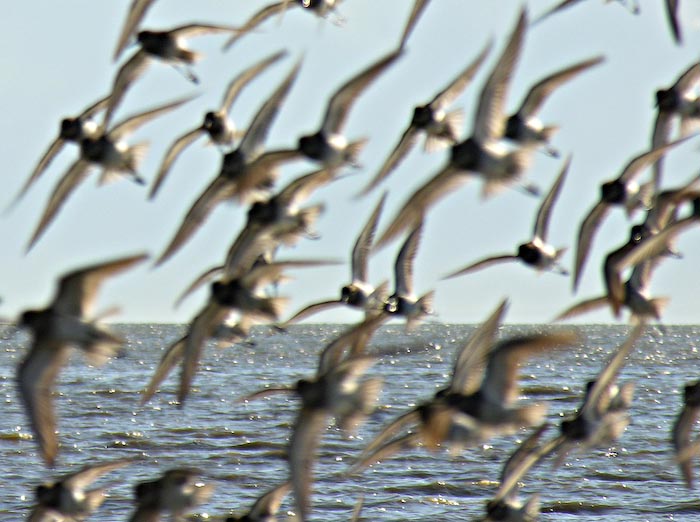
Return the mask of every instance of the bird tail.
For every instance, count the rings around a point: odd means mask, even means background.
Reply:
[[[201,53],[196,52],[188,49],[180,49],[178,52],[178,59],[188,64],[193,64],[197,61],[202,57]]]
[[[266,298],[260,299],[257,310],[253,313],[263,316],[266,319],[274,321],[279,321],[282,314],[289,300],[287,297],[274,297],[272,298]]]
[[[357,168],[362,167],[358,160],[359,156],[364,148],[368,142],[368,138],[358,140],[347,145],[345,152],[345,162],[352,166]]]

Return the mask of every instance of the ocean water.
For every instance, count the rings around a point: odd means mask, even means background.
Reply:
[[[182,410],[174,401],[178,375],[171,376],[148,405],[140,406],[140,394],[165,348],[183,332],[184,325],[118,325],[113,328],[128,339],[125,354],[100,368],[87,366],[78,352],[59,376],[55,397],[61,447],[55,470],[47,469],[39,457],[15,389],[13,372],[26,351],[27,335],[4,332],[0,344],[0,387],[4,401],[0,425],[0,521],[23,520],[32,508],[34,487],[42,481],[92,463],[127,457],[141,457],[137,463],[104,476],[96,485],[109,486],[109,497],[92,520],[127,521],[132,509],[132,488],[136,482],[154,478],[171,467],[194,466],[202,469],[217,488],[210,500],[195,511],[203,518],[213,519],[248,508],[257,496],[286,479],[285,451],[299,403],[291,396],[274,396],[244,404],[237,399],[266,385],[288,385],[315,372],[319,351],[346,327],[342,325],[294,326],[287,335],[263,328],[254,331],[251,344],[220,349],[208,345],[190,397]],[[430,452],[422,448],[398,454],[352,477],[345,473],[364,446],[393,418],[431,395],[449,379],[454,351],[472,330],[473,326],[426,324],[408,336],[401,325],[384,326],[370,345],[389,352],[367,374],[383,376],[385,383],[377,412],[349,439],[331,424],[321,439],[314,475],[312,520],[348,521],[358,496],[364,495],[363,520],[473,520],[483,515],[485,503],[494,494],[503,462],[527,433],[498,438],[454,456],[446,451]],[[616,446],[570,457],[565,465],[555,470],[548,460],[525,477],[521,498],[540,492],[543,521],[619,521],[700,520],[699,492],[687,490],[673,459],[669,433],[682,404],[682,385],[700,378],[700,326],[670,326],[662,333],[649,327],[622,371],[619,382],[636,382],[631,423]],[[555,423],[579,406],[585,381],[595,376],[613,349],[623,342],[629,329],[625,326],[582,326],[582,345],[530,359],[522,368],[522,401],[549,401],[549,419]],[[504,326],[503,334],[552,328],[540,325]],[[289,495],[282,504],[279,521],[293,513],[293,499]],[[556,436],[554,426],[544,438]]]

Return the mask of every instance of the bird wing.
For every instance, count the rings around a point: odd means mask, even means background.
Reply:
[[[108,137],[115,142],[134,132],[140,127],[155,118],[177,108],[186,103],[192,100],[196,96],[188,96],[148,110],[126,119],[114,125],[108,133]]]
[[[421,221],[413,230],[407,238],[400,250],[397,256],[394,267],[396,291],[397,295],[406,296],[413,295],[413,267],[422,234],[423,224]]]
[[[133,35],[135,33],[138,26],[144,17],[146,12],[151,6],[155,0],[132,0],[126,19],[119,36],[113,57],[113,60],[116,61],[127,46],[129,40]]]
[[[313,480],[312,473],[315,460],[315,455],[322,433],[326,426],[327,413],[323,410],[312,408],[302,407],[296,420],[290,440],[288,454],[290,473],[290,479],[295,497],[297,515],[303,520],[307,520],[310,509],[312,485]]]
[[[149,199],[153,199],[156,195],[160,187],[174,162],[183,150],[204,133],[202,127],[199,127],[186,133],[178,138],[167,151],[151,188],[149,195]]]
[[[368,193],[381,183],[399,164],[413,147],[417,141],[419,136],[419,131],[411,124],[403,133],[398,143],[375,176],[359,194],[364,195]]]
[[[135,81],[143,74],[150,63],[152,59],[145,50],[139,48],[118,71],[113,84],[111,93],[107,107],[106,106],[103,122],[103,128],[109,128],[113,114],[119,106],[127,90],[131,85]]]
[[[610,207],[607,203],[600,201],[593,207],[580,226],[576,250],[576,254],[573,278],[573,289],[576,290],[590,251],[591,244],[594,236],[603,220],[610,211]]]
[[[464,275],[505,261],[515,261],[519,258],[515,255],[509,254],[503,254],[501,255],[491,256],[480,260],[445,276],[441,279],[448,279]]]
[[[388,194],[385,192],[377,204],[365,225],[357,238],[352,250],[351,261],[351,277],[353,281],[357,281],[368,282],[368,258],[375,236],[377,227],[382,210]]]
[[[493,47],[493,41],[490,40],[476,58],[462,71],[441,91],[433,98],[429,105],[434,109],[444,110],[454,102],[454,101],[466,88],[469,85]]]
[[[571,155],[568,156],[555,182],[547,195],[543,201],[538,211],[533,232],[535,237],[539,237],[543,242],[547,242],[548,229],[552,208],[560,194],[562,185],[571,163]]]
[[[255,501],[248,514],[249,520],[262,520],[268,517],[272,517],[277,513],[284,498],[289,492],[291,488],[291,483],[288,481],[266,492]]]
[[[166,350],[161,358],[155,371],[143,393],[141,401],[142,405],[149,401],[153,396],[161,384],[167,377],[175,366],[182,360],[187,336],[183,336],[170,345]]]
[[[400,48],[404,48],[407,41],[415,27],[420,17],[427,6],[430,0],[415,0],[414,4],[403,32],[400,42]]]
[[[229,113],[233,104],[243,89],[253,80],[273,64],[282,58],[287,55],[287,51],[279,51],[259,61],[255,64],[247,68],[233,79],[227,87],[221,107],[222,111]]]
[[[50,144],[48,148],[42,156],[27,180],[13,201],[12,205],[15,205],[26,193],[32,184],[38,180],[50,163],[61,150],[66,142],[66,141],[59,137]]]
[[[64,314],[83,318],[91,316],[99,288],[105,279],[130,268],[135,265],[142,262],[149,257],[145,254],[138,254],[85,267],[67,274],[60,278],[52,306],[55,311]]]
[[[56,418],[51,395],[56,377],[69,358],[70,350],[68,346],[64,344],[45,337],[40,337],[35,339],[29,353],[20,364],[17,371],[17,381],[21,398],[33,432],[43,458],[47,465],[53,466],[58,450],[58,442],[56,434]]]
[[[526,120],[537,115],[546,99],[558,88],[562,85],[575,77],[582,72],[604,61],[604,57],[599,56],[578,63],[550,75],[534,85],[528,92],[518,112]]]
[[[301,65],[301,60],[299,60],[284,80],[266,101],[262,105],[251,122],[240,143],[239,148],[246,158],[251,159],[255,157],[261,153],[270,128],[297,76]]]
[[[504,112],[507,93],[512,75],[520,54],[523,39],[527,25],[527,11],[523,7],[516,26],[510,37],[507,45],[481,91],[473,127],[472,134],[478,143],[484,143],[500,139],[503,135],[505,128]]]
[[[86,178],[90,171],[91,164],[83,159],[78,159],[68,170],[56,185],[49,199],[48,203],[40,220],[31,237],[26,250],[29,251],[43,234],[74,190]]]
[[[239,30],[238,34],[233,35],[224,45],[223,48],[225,50],[229,49],[237,39],[254,29],[265,21],[284,9],[287,0],[279,2],[264,7],[253,15]]]
[[[352,104],[366,88],[403,53],[400,49],[384,57],[357,75],[352,78],[337,90],[328,103],[322,126],[322,132],[327,136],[341,133],[347,119]]]

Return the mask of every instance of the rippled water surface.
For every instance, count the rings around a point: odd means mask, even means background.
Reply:
[[[140,406],[140,394],[167,344],[182,334],[183,327],[172,325],[126,325],[114,327],[128,339],[125,355],[100,368],[88,367],[77,352],[59,377],[55,398],[61,445],[56,470],[47,470],[38,456],[14,388],[14,369],[25,353],[27,337],[6,333],[0,343],[0,385],[4,402],[0,426],[0,521],[22,520],[32,507],[34,485],[57,474],[75,470],[86,464],[139,455],[144,460],[106,476],[97,484],[110,486],[110,496],[93,520],[118,521],[129,519],[133,483],[152,478],[171,466],[194,466],[203,469],[216,484],[215,494],[199,511],[215,518],[248,507],[258,495],[286,478],[285,450],[299,403],[291,396],[273,396],[246,404],[236,399],[265,385],[288,385],[315,372],[320,349],[345,327],[331,324],[293,327],[287,335],[260,328],[253,333],[253,344],[220,349],[209,345],[188,402],[181,410],[173,400],[177,376],[172,376],[150,403]],[[366,520],[472,520],[483,514],[485,501],[493,495],[504,460],[526,433],[493,439],[489,445],[469,449],[458,455],[421,449],[397,455],[353,477],[344,474],[359,452],[387,422],[430,395],[447,381],[455,348],[464,340],[473,327],[430,324],[407,336],[400,325],[383,327],[371,345],[396,354],[384,356],[369,374],[384,376],[380,410],[361,427],[357,437],[347,438],[332,425],[322,438],[315,471],[312,520],[347,521],[360,493],[365,497],[362,517]],[[674,464],[669,439],[670,428],[681,406],[683,384],[700,378],[700,326],[684,326],[646,332],[624,369],[620,381],[636,381],[633,420],[617,446],[570,458],[567,464],[555,471],[548,461],[527,475],[521,496],[541,493],[542,520],[623,521],[700,520],[698,493],[687,491]],[[625,339],[628,327],[582,326],[586,345],[532,359],[522,367],[522,401],[550,401],[549,416],[554,423],[579,405],[584,382],[596,375],[609,353]],[[507,326],[503,333],[542,330],[544,326]],[[290,496],[282,505],[280,520],[293,510]]]

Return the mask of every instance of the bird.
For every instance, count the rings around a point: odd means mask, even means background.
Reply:
[[[425,151],[431,152],[454,144],[458,141],[464,117],[463,109],[457,109],[447,112],[448,107],[455,101],[468,86],[491,50],[492,45],[490,42],[447,86],[438,93],[428,103],[414,107],[410,124],[403,133],[398,143],[373,178],[360,193],[361,196],[368,193],[381,183],[396,169],[413,147],[417,141],[421,132],[425,134]]]
[[[175,109],[187,102],[192,98],[185,98],[145,111],[116,124],[112,128],[93,137],[84,137],[80,143],[80,158],[73,163],[55,186],[44,211],[27,245],[26,252],[30,251],[54,219],[69,197],[82,181],[86,179],[93,167],[98,167],[102,169],[100,185],[124,176],[130,177],[137,185],[146,183],[138,172],[139,165],[146,153],[149,145],[146,141],[132,145],[125,142],[128,136],[153,119]]]
[[[445,445],[453,451],[483,443],[494,436],[514,433],[518,428],[538,425],[543,421],[547,408],[547,404],[518,405],[518,368],[520,361],[534,354],[574,344],[580,339],[572,330],[519,335],[496,341],[496,335],[508,303],[504,299],[483,323],[472,333],[455,354],[451,379],[447,386],[438,390],[433,397],[405,413],[386,426],[364,450],[349,472],[355,472],[401,449],[421,443],[431,450]],[[391,439],[399,430],[412,423],[419,423],[409,434]]]
[[[11,204],[10,208],[19,202],[29,189],[40,177],[55,157],[63,148],[66,143],[72,142],[79,145],[83,139],[90,138],[97,138],[102,131],[101,127],[95,122],[94,118],[96,114],[105,109],[109,100],[108,96],[102,98],[88,107],[75,117],[67,117],[61,120],[58,137],[52,142]]]
[[[236,149],[224,155],[219,173],[199,196],[185,216],[179,228],[160,257],[156,261],[155,266],[161,265],[179,250],[204,222],[213,209],[222,202],[237,199],[243,201],[260,199],[262,193],[268,193],[277,177],[276,165],[297,158],[298,153],[293,150],[271,151],[264,153],[264,143],[272,124],[278,113],[298,74],[302,61],[298,61],[282,82],[258,110],[241,141]]]
[[[230,82],[227,88],[220,109],[213,111],[208,111],[205,115],[201,125],[176,139],[166,153],[149,192],[149,200],[154,198],[173,164],[183,150],[202,135],[208,135],[212,143],[222,146],[232,146],[235,139],[241,135],[228,116],[233,104],[243,89],[262,72],[286,55],[286,51],[280,51],[266,58],[247,68]]]
[[[202,471],[194,468],[173,468],[164,472],[160,478],[150,481],[144,481],[137,484],[134,489],[135,502],[137,506],[128,522],[160,522],[162,513],[167,512],[171,514],[171,520],[182,520],[182,515],[199,505],[207,501],[212,494],[214,489],[213,484],[204,482]]]
[[[323,301],[311,304],[298,311],[291,317],[278,326],[285,328],[290,324],[301,321],[316,313],[344,304],[362,310],[367,314],[382,309],[386,296],[386,284],[384,283],[375,288],[368,280],[368,259],[375,233],[387,195],[386,192],[380,199],[355,241],[351,255],[351,282],[342,287],[339,299]]]
[[[35,522],[53,520],[84,520],[100,507],[105,499],[106,488],[86,490],[91,484],[105,474],[133,463],[133,459],[121,459],[114,461],[100,464],[88,465],[75,472],[64,475],[60,479],[39,485],[36,489],[36,504],[28,519]]]
[[[198,78],[187,68],[201,58],[200,54],[185,47],[185,39],[193,37],[215,33],[236,32],[236,28],[219,25],[203,24],[188,24],[163,31],[146,30],[138,32],[137,41],[140,47],[119,69],[114,80],[111,93],[102,124],[105,128],[109,127],[113,115],[121,103],[127,91],[131,86],[144,72],[153,59],[172,64],[177,70],[182,71],[188,80],[195,84],[199,83]]]
[[[124,343],[121,338],[99,326],[96,322],[100,317],[92,317],[94,303],[100,286],[105,279],[135,266],[148,258],[144,253],[92,265],[67,273],[59,279],[56,292],[50,306],[40,310],[29,310],[22,313],[18,322],[19,326],[31,330],[32,336],[31,347],[17,368],[16,378],[19,394],[43,459],[48,466],[53,467],[58,451],[58,440],[56,434],[56,417],[54,412],[52,395],[53,387],[59,373],[68,360],[73,347],[79,348],[93,365],[103,364]]]
[[[313,134],[301,136],[298,141],[297,149],[301,155],[313,161],[318,162],[325,166],[338,166],[348,164],[355,167],[359,166],[357,157],[368,141],[364,139],[349,142],[343,134],[343,129],[347,121],[353,104],[364,91],[403,54],[403,50],[399,48],[380,59],[344,83],[329,99],[320,129]]]
[[[247,21],[239,28],[239,32],[231,36],[224,44],[223,49],[227,50],[242,36],[254,30],[260,25],[270,18],[278,14],[282,15],[289,6],[297,6],[302,8],[306,11],[311,12],[321,18],[325,18],[331,13],[336,13],[337,7],[341,0],[283,0],[267,5],[258,11]]]
[[[614,444],[625,430],[630,421],[628,410],[631,403],[634,389],[633,382],[618,388],[615,383],[624,364],[645,329],[645,322],[640,322],[630,331],[625,340],[613,353],[595,379],[588,385],[582,405],[574,415],[561,421],[560,426],[560,436],[552,441],[553,449],[558,455],[556,464],[560,465],[572,452]]]
[[[538,117],[544,103],[547,99],[556,89],[585,71],[603,62],[605,57],[597,56],[565,68],[546,77],[531,87],[519,108],[515,113],[508,117],[505,127],[504,137],[522,146],[531,145],[542,147],[549,156],[558,157],[559,153],[556,149],[552,148],[549,142],[554,133],[558,130],[558,126],[545,126]]]
[[[552,208],[558,197],[564,180],[570,166],[571,156],[569,156],[546,197],[542,201],[536,217],[532,240],[519,246],[516,254],[504,254],[488,257],[469,265],[446,276],[442,279],[457,277],[504,261],[519,260],[539,271],[547,270],[556,272],[563,275],[569,274],[559,263],[559,259],[566,250],[565,248],[556,248],[547,243],[547,236]]]
[[[506,150],[500,142],[505,128],[504,105],[512,74],[519,57],[527,23],[527,10],[523,8],[506,46],[481,91],[473,125],[472,134],[469,138],[452,146],[448,163],[434,176],[413,193],[381,235],[375,248],[379,249],[407,229],[411,229],[424,219],[428,209],[440,199],[475,175],[482,177],[484,184],[482,193],[484,197],[490,196],[501,187],[512,184],[520,180],[530,162],[533,150],[529,147]],[[530,193],[537,193],[536,188],[524,187]]]
[[[694,480],[691,461],[696,451],[697,442],[693,443],[690,442],[690,435],[698,418],[700,411],[700,381],[696,381],[684,386],[683,400],[683,405],[673,425],[671,432],[671,439],[676,457],[687,488],[692,490],[694,486]]]
[[[154,0],[132,0],[128,10],[127,17],[122,27],[113,56],[113,61],[117,61],[122,53],[128,45],[129,41],[134,35],[138,27],[145,16],[146,12],[152,7]]]
[[[247,513],[235,516],[228,516],[224,522],[275,522],[277,513],[284,498],[291,489],[291,483],[287,481],[266,492],[257,499]]]
[[[388,297],[384,306],[384,311],[390,314],[405,317],[406,323],[406,331],[411,331],[420,320],[427,315],[433,315],[432,305],[434,298],[434,291],[430,291],[420,297],[415,296],[413,285],[413,267],[422,234],[423,226],[421,222],[409,235],[400,249],[395,261],[394,270],[395,289],[393,293]]]
[[[606,182],[601,185],[600,199],[588,213],[580,225],[577,242],[573,275],[573,291],[577,290],[586,262],[594,236],[613,206],[623,206],[629,215],[641,206],[650,207],[653,193],[653,182],[646,183],[640,186],[637,180],[644,170],[651,165],[671,149],[688,139],[683,138],[643,153],[631,159],[617,178]]]
[[[486,503],[486,516],[482,520],[486,522],[506,521],[511,522],[533,522],[538,518],[540,510],[539,505],[539,495],[535,494],[523,504],[518,499],[519,482],[523,476],[551,452],[548,448],[539,446],[539,440],[550,424],[544,423],[532,432],[518,447],[511,455],[506,462],[501,473],[499,488],[492,499]]]
[[[275,393],[293,393],[301,399],[301,407],[295,420],[288,450],[288,460],[292,487],[295,497],[296,513],[301,521],[308,520],[311,502],[312,474],[316,450],[319,444],[322,432],[326,426],[328,417],[335,417],[337,424],[345,431],[355,431],[360,423],[374,410],[383,381],[377,377],[360,380],[366,371],[377,361],[377,357],[365,353],[366,345],[375,331],[386,319],[386,314],[377,314],[347,329],[338,337],[325,346],[320,355],[318,367],[314,377],[297,381],[291,388],[265,388],[240,399],[248,401]]]
[[[700,87],[700,62],[694,63],[680,75],[673,85],[667,88],[658,89],[655,93],[657,112],[652,134],[651,147],[655,149],[668,143],[673,133],[675,123],[679,121],[680,133],[680,138],[690,135],[700,122],[700,100],[697,92]],[[663,156],[654,163],[654,184],[656,191],[660,190],[662,182]]]

